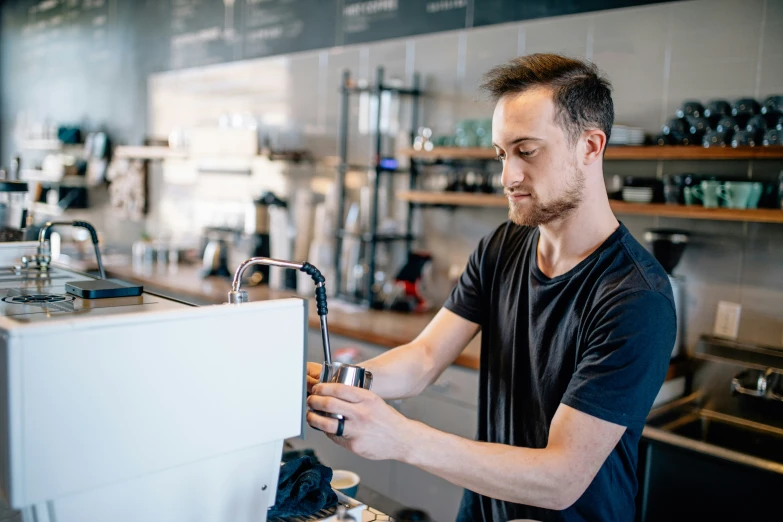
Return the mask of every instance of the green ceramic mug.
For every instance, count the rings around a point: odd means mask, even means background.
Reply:
[[[764,185],[760,182],[754,182],[750,185],[752,185],[751,193],[748,199],[747,207],[753,209],[757,208],[764,190]]]
[[[712,180],[705,180],[700,183],[700,186],[690,187],[685,187],[684,192],[685,201],[687,205],[694,205],[696,200],[700,200],[705,208],[717,208],[719,205],[721,186],[720,182]]]
[[[748,182],[734,182],[730,181],[724,183],[719,189],[719,197],[724,200],[728,208],[739,209],[746,209],[749,205],[749,199],[753,191],[753,187],[754,183]]]

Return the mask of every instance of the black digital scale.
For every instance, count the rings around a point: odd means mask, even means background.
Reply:
[[[113,298],[139,296],[143,293],[143,286],[131,284],[127,282],[115,279],[101,279],[97,280],[74,281],[65,283],[65,288],[67,293],[75,295],[83,299],[92,299]]]

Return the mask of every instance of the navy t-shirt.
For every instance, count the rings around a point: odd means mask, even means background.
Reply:
[[[538,228],[521,227],[508,221],[480,242],[445,307],[482,328],[477,440],[521,447],[545,448],[553,416],[561,403],[598,418],[628,428],[579,501],[561,512],[497,500],[465,491],[458,521],[506,521],[516,519],[531,519],[541,521],[632,521],[635,513],[637,449],[645,419],[665,378],[675,338],[676,317],[669,279],[659,263],[633,238],[623,224],[595,251],[567,273],[549,279],[537,266]]]

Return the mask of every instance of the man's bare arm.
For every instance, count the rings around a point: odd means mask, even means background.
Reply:
[[[373,373],[372,391],[384,399],[398,399],[417,395],[436,379],[448,366],[452,364],[479,330],[479,326],[446,309],[442,308],[413,342],[390,350],[361,364]],[[317,382],[320,371],[320,365],[308,363],[308,390]]]
[[[385,399],[398,399],[417,395],[436,379],[459,355],[479,330],[479,325],[471,322],[446,309],[442,308],[414,341],[384,353],[361,364],[373,372],[373,392]]]
[[[560,405],[552,421],[546,448],[537,449],[474,441],[443,432],[406,418],[370,391],[336,384],[319,384],[314,395],[309,397],[308,404],[312,409],[344,415],[346,419],[344,437],[329,436],[336,443],[366,458],[399,460],[419,467],[452,483],[485,496],[516,503],[557,510],[566,509],[580,498],[624,433],[625,427],[594,417],[564,404]],[[337,420],[310,413],[307,422],[328,434],[335,432]]]
[[[522,448],[472,441],[439,431],[418,423],[416,442],[403,460],[479,494],[511,502],[558,510],[566,509],[580,498],[624,433],[625,427],[601,420],[561,403],[553,419],[547,446],[541,449]]]

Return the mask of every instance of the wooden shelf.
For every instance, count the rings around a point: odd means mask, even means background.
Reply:
[[[627,215],[642,215],[689,219],[775,223],[783,223],[783,210],[769,209],[750,209],[706,208],[695,206],[632,203],[612,200],[610,204],[615,213]],[[415,203],[433,205],[456,206],[491,207],[504,208],[508,206],[507,198],[501,195],[493,194],[458,193],[447,192],[443,193],[422,191],[408,191],[398,193],[398,199]]]
[[[18,143],[19,148],[23,150],[43,150],[47,151],[60,150],[63,148],[63,143],[56,139],[31,139],[29,140],[23,140]]]
[[[430,151],[410,149],[405,149],[400,151],[401,155],[413,158],[426,159],[494,159],[498,156],[494,148],[472,148],[450,147],[438,147]]]
[[[730,148],[726,147],[712,147],[706,148],[698,146],[614,146],[608,148],[604,157],[608,160],[783,160],[783,146],[751,147]]]
[[[484,194],[453,192],[408,191],[404,191],[397,194],[397,198],[406,201],[417,203],[435,205],[462,206],[487,207],[508,207],[508,201],[505,196],[496,194]]]
[[[707,208],[695,206],[671,205],[658,203],[652,204],[643,204],[618,201],[610,201],[611,207],[616,214],[631,214],[678,218],[729,221],[775,223],[783,223],[783,210],[769,209],[740,209],[718,208]]]
[[[118,146],[114,149],[113,156],[118,158],[154,160],[177,159],[186,159],[190,157],[188,150],[180,150],[174,149],[164,146]],[[253,155],[224,155],[216,154],[208,157],[218,160],[228,158],[239,158],[246,160],[257,158],[265,158],[271,161],[288,161],[296,163],[303,161],[312,161],[311,155],[308,150],[282,150],[278,151],[262,151],[261,153]]]
[[[114,149],[113,156],[115,158],[139,159],[158,160],[178,158],[186,158],[188,154],[184,151],[179,151],[163,146],[118,146]]]
[[[82,143],[64,143],[56,139],[33,139],[31,140],[24,140],[17,142],[17,145],[20,150],[27,151],[46,151],[67,153],[73,155],[80,154],[85,151],[85,145]]]
[[[607,148],[605,155],[605,160],[752,160],[783,160],[783,146],[751,147],[732,148],[724,147],[714,147],[706,148],[698,146],[612,146]],[[399,151],[402,155],[420,159],[475,159],[488,160],[496,158],[496,151],[491,148],[474,148],[442,147],[427,151],[421,151],[410,149]]]

